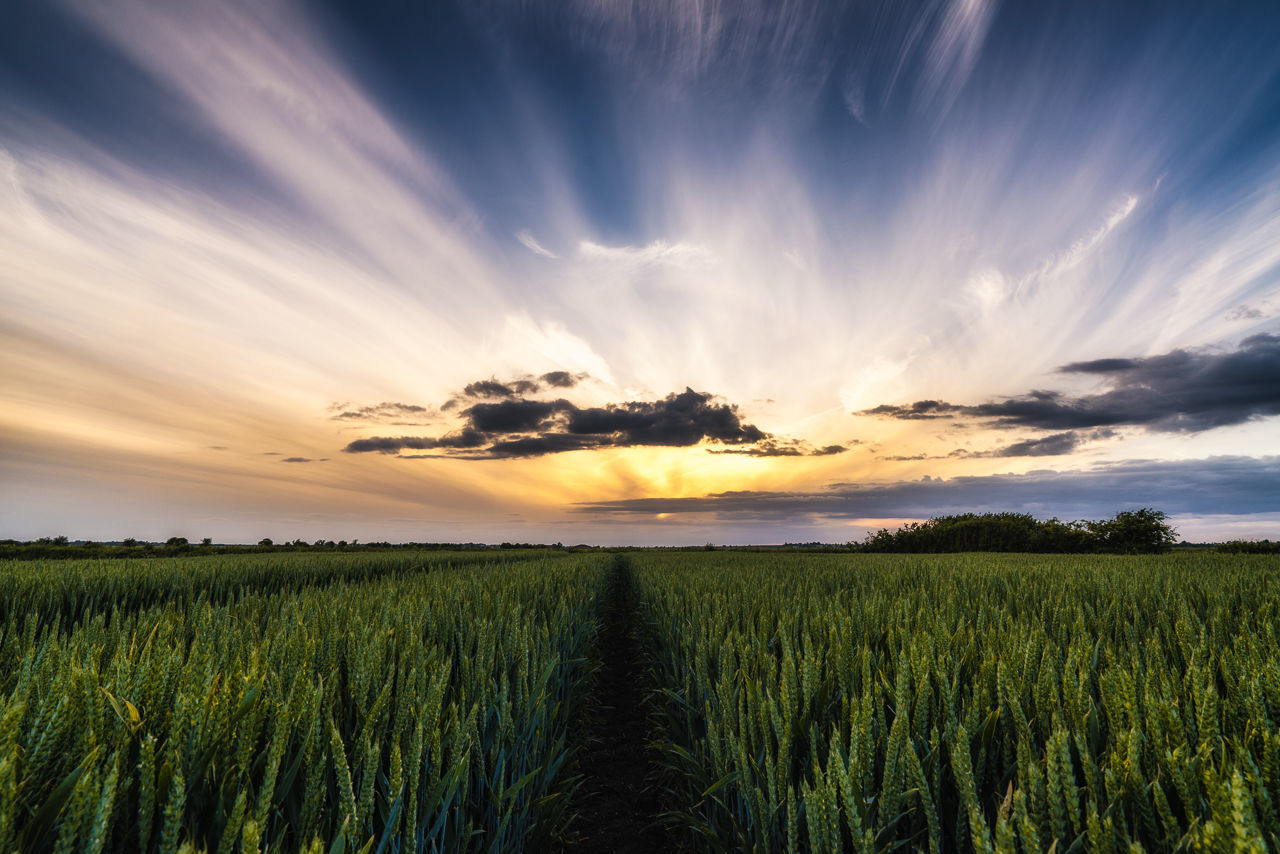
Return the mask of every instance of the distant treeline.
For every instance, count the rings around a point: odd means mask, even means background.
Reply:
[[[309,543],[301,539],[276,543],[267,537],[255,544],[215,544],[207,538],[195,544],[182,537],[173,537],[163,543],[127,539],[116,542],[73,542],[63,535],[24,542],[11,539],[0,540],[0,559],[63,559],[172,557],[180,555],[240,555],[297,552],[345,552],[510,550],[515,549],[563,549],[560,543],[548,545],[517,543],[494,545],[479,543],[402,543],[319,540]]]
[[[1216,551],[1238,554],[1280,554],[1280,541],[1265,540],[1249,541],[1241,540],[1229,541],[1218,545]]]
[[[209,537],[194,544],[184,537],[173,537],[163,543],[126,539],[115,542],[70,541],[66,536],[40,538],[34,541],[0,540],[0,560],[168,557],[183,555],[239,555],[300,552],[466,551],[547,549],[565,552],[597,552],[725,550],[751,552],[788,552],[944,553],[959,552],[1095,553],[1143,554],[1169,551],[1178,540],[1163,511],[1145,508],[1121,512],[1111,519],[1096,521],[1038,520],[1027,514],[1009,512],[942,516],[919,523],[910,523],[893,532],[885,529],[872,533],[860,542],[740,546],[704,545],[645,547],[548,544],[505,542],[498,544],[472,543],[404,543],[319,540],[310,543],[300,539],[277,543],[266,537],[255,544],[215,544]],[[1280,554],[1280,541],[1255,541],[1239,540],[1193,546],[1233,554]]]
[[[943,516],[919,523],[910,523],[894,531],[884,529],[868,535],[862,542],[850,544],[854,551],[900,553],[1000,552],[1058,553],[1106,553],[1141,554],[1167,552],[1178,540],[1163,511],[1143,507],[1139,510],[1119,512],[1114,518],[1098,521],[1061,521],[1055,518],[1042,521],[1026,514],[1008,512]]]

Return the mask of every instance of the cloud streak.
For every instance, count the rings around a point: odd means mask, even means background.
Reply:
[[[846,102],[869,101],[878,109],[902,90],[903,98],[921,112],[946,112],[970,77],[980,57],[998,5],[994,0],[931,0],[906,6],[886,0],[863,0],[851,3],[810,3],[799,9],[758,0],[720,0],[691,4],[679,0],[599,2],[580,0],[566,4],[560,21],[581,48],[601,54],[626,67],[643,68],[656,84],[678,92],[702,82],[753,78],[772,97],[814,98],[828,80],[843,81]],[[503,18],[511,3],[495,2],[480,4],[490,18]]]
[[[849,451],[849,446],[836,444],[815,448],[811,443],[801,440],[792,440],[769,437],[750,447],[744,448],[735,448],[707,449],[707,453],[738,455],[757,457],[772,457],[831,456]]]
[[[401,425],[419,424],[432,420],[436,413],[427,407],[399,402],[385,401],[380,403],[351,408],[350,403],[336,404],[329,408],[335,413],[330,416],[331,420],[360,423],[385,423]]]
[[[1061,456],[1073,454],[1090,441],[1112,439],[1119,435],[1116,431],[1105,428],[1093,430],[1068,431],[1013,442],[1009,444],[980,451],[973,451],[966,448],[957,448],[944,455],[932,455],[924,453],[905,455],[882,455],[879,459],[897,462],[931,460],[978,459]]]
[[[541,246],[529,230],[525,229],[516,233],[516,237],[518,241],[536,255],[551,259],[555,259],[560,256]]]
[[[470,294],[496,296],[491,289],[492,272],[470,244],[456,239],[457,224],[473,216],[465,200],[444,171],[422,149],[412,145],[365,91],[344,72],[343,63],[317,23],[290,4],[227,3],[179,10],[131,0],[115,0],[99,5],[67,3],[66,7],[158,79],[182,95],[210,127],[276,183],[278,189],[303,202],[309,214],[322,216],[351,250],[373,258],[399,282],[415,281],[424,255],[467,287]]]
[[[980,458],[996,458],[1058,456],[1072,454],[1088,441],[1113,438],[1117,435],[1114,430],[1100,429],[1091,431],[1068,431],[1031,439],[1021,440],[1002,447],[986,451],[964,454],[964,456]]]

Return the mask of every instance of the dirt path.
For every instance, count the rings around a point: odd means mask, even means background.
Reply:
[[[595,688],[595,706],[587,712],[582,738],[586,744],[577,762],[583,778],[578,797],[578,814],[560,851],[571,852],[619,852],[623,854],[672,851],[675,846],[653,818],[663,808],[652,782],[653,772],[648,744],[650,737],[644,707],[644,675],[637,652],[634,631],[634,594],[626,558],[620,558],[614,567],[600,640],[601,667]]]

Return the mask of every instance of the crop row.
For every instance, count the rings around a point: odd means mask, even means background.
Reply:
[[[498,558],[491,552],[451,552],[443,551],[336,554],[292,553],[112,560],[101,559],[0,561],[0,623],[36,618],[43,622],[57,622],[68,628],[88,616],[146,609],[167,603],[202,602],[221,605],[244,595],[298,591],[340,581],[353,582],[400,577],[452,567],[505,564],[536,558],[546,560],[551,552],[531,550],[502,552]]]
[[[691,561],[688,556],[648,553],[634,557],[634,576],[660,692],[659,715],[667,736],[666,754],[676,802],[701,851],[910,851],[1265,851],[1280,848],[1280,590],[1275,559],[1212,555],[1147,557],[903,556],[810,557],[722,554]]]
[[[510,851],[549,835],[563,806],[561,770],[569,754],[565,731],[580,694],[606,570],[602,559],[581,557],[469,568],[296,589],[283,593],[242,593],[223,606],[189,597],[130,612],[86,612],[74,631],[13,611],[0,627],[0,850],[217,852],[367,849],[371,851]]]

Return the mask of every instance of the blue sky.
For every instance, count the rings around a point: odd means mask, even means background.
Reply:
[[[1100,518],[1130,506],[1166,505],[1189,539],[1280,535],[1280,490],[1261,489],[1242,472],[1274,468],[1280,438],[1280,13],[1273,4],[1067,3],[606,3],[312,4],[227,2],[180,9],[137,2],[19,4],[0,29],[0,401],[0,536],[168,536],[637,542],[847,540],[881,524],[969,507]],[[1179,482],[1217,503],[1173,501]]]

